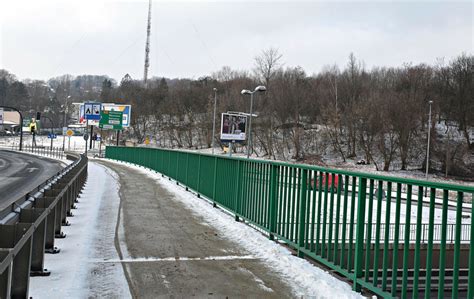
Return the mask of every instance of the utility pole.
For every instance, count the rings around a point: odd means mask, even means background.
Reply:
[[[150,43],[151,25],[151,14],[152,0],[149,0],[148,18],[147,27],[147,34],[145,51],[145,55],[144,74],[144,82],[146,88],[148,75],[149,61]]]
[[[215,138],[215,129],[216,111],[217,93],[217,88],[214,88],[214,106],[213,121],[212,138],[212,154],[214,154]]]

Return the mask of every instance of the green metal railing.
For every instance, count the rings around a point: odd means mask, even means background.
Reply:
[[[280,239],[296,250],[300,257],[308,256],[351,280],[355,291],[365,288],[384,298],[431,297],[474,298],[474,229],[474,187],[368,174],[304,165],[299,165],[269,161],[226,157],[164,149],[121,147],[107,147],[105,157],[140,165],[161,173],[179,182],[240,218],[268,233],[271,239]]]

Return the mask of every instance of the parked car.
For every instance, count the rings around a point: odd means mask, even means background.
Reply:
[[[332,183],[332,179],[333,175],[331,174],[323,174],[322,178],[322,182],[321,187],[322,185],[322,190],[324,190],[326,183],[326,176],[328,179],[328,190],[330,190]],[[319,176],[315,177],[317,178],[311,178],[309,184],[309,188],[311,189],[318,190],[319,186]],[[339,175],[334,175],[334,191],[338,191],[339,181]],[[343,185],[343,181],[341,177],[341,182]]]

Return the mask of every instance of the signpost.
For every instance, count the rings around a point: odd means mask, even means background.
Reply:
[[[102,111],[100,121],[99,123],[99,127],[103,129],[107,129],[122,130],[123,128],[123,112],[119,111]]]
[[[4,121],[4,112],[3,108],[0,108],[0,125],[3,125]]]
[[[70,142],[71,138],[74,134],[74,132],[70,129],[69,128],[66,132],[67,137],[68,135],[68,152],[70,149]]]
[[[113,129],[117,131],[116,144],[118,147],[119,139],[119,133],[123,128],[123,112],[121,111],[110,111],[104,110],[101,114],[101,118],[99,123],[99,127],[102,129]]]
[[[83,136],[83,138],[85,141],[85,153],[87,157],[87,141],[89,138],[88,132],[87,134],[86,132]]]
[[[99,121],[101,117],[102,103],[85,103],[84,106],[84,116],[87,123],[89,120],[98,121]],[[91,125],[90,129],[90,133],[92,136],[93,132],[93,125]],[[92,147],[92,140],[91,138],[90,147],[91,149]]]

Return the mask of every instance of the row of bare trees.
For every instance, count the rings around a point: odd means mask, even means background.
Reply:
[[[424,167],[427,134],[428,102],[433,100],[432,145],[433,157],[430,167],[461,176],[472,175],[472,163],[474,115],[474,55],[462,54],[447,62],[439,61],[434,65],[418,64],[405,64],[399,67],[377,67],[369,69],[351,53],[344,67],[328,66],[318,73],[309,75],[300,67],[285,66],[281,52],[272,48],[258,54],[251,72],[224,67],[212,74],[195,80],[156,78],[149,80],[147,86],[127,75],[118,84],[105,76],[58,77],[47,82],[29,81],[19,82],[0,72],[0,103],[5,100],[22,102],[25,109],[57,109],[59,113],[67,94],[73,94],[76,100],[98,99],[104,102],[128,103],[132,105],[131,129],[127,132],[128,138],[142,144],[147,137],[161,147],[196,148],[210,147],[213,138],[219,139],[219,135],[212,136],[212,118],[215,87],[217,91],[218,114],[228,111],[249,111],[249,98],[240,94],[241,89],[251,89],[263,83],[269,91],[255,96],[254,107],[258,117],[253,120],[255,154],[274,159],[303,161],[313,163],[364,159],[381,170],[417,168]],[[6,95],[2,88],[3,80],[8,81],[14,93]],[[55,90],[53,95],[42,92],[42,87]],[[220,116],[215,122],[219,129]]]

